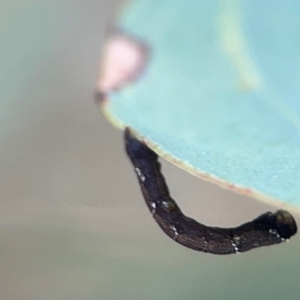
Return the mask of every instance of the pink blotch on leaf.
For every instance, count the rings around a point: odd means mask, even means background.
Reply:
[[[101,75],[97,85],[98,90],[104,93],[108,93],[112,91],[116,91],[133,82],[139,77],[145,68],[147,61],[148,61],[149,51],[148,47],[143,43],[137,39],[133,38],[128,35],[122,33],[118,33],[113,35],[108,39],[104,49],[104,53],[102,62]]]

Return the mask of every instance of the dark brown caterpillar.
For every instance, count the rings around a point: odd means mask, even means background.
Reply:
[[[125,143],[126,151],[135,169],[143,195],[147,205],[158,224],[164,232],[178,243],[189,248],[200,251],[207,252],[214,254],[228,254],[244,252],[254,248],[282,243],[288,239],[297,232],[297,225],[292,215],[288,211],[280,210],[274,213],[268,212],[249,222],[235,228],[228,228],[208,227],[184,215],[176,203],[170,196],[169,191],[164,178],[160,171],[161,167],[158,161],[158,155],[150,149],[142,142],[132,136],[128,127],[125,131]]]

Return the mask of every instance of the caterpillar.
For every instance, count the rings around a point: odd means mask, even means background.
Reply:
[[[176,202],[171,197],[165,180],[161,172],[161,165],[158,160],[158,155],[145,144],[134,137],[129,128],[126,128],[124,133],[125,143],[125,150],[132,163],[138,179],[140,187],[146,203],[153,217],[163,231],[171,238],[178,243],[191,249],[219,255],[239,253],[247,251],[251,249],[275,244],[279,244],[287,240],[297,232],[297,225],[292,215],[288,212],[284,210],[279,210],[274,213],[268,212],[261,215],[252,221],[243,224],[234,228],[223,228],[206,226],[183,214]]]

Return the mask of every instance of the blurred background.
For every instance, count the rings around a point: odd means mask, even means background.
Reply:
[[[100,57],[106,28],[112,24],[122,1],[97,0],[50,0],[1,0],[0,5],[0,241],[0,299],[25,300],[161,299],[297,299],[300,292],[298,280],[300,275],[299,236],[282,245],[258,249],[241,255],[217,256],[193,251],[176,244],[164,234],[153,220],[143,200],[133,169],[124,153],[122,133],[111,126],[100,113],[93,99],[94,87],[98,79]],[[172,195],[185,213],[205,224],[216,226],[235,226],[251,219],[266,211],[279,209],[253,199],[224,190],[210,183],[202,181],[163,161],[163,171],[167,179]]]

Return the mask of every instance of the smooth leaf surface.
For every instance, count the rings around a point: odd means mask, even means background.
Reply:
[[[249,0],[215,1],[155,0],[151,1],[133,1],[126,7],[118,25],[127,33],[142,39],[152,50],[148,67],[136,83],[127,86],[118,92],[112,92],[102,108],[109,119],[119,127],[129,126],[155,150],[166,159],[202,178],[212,180],[226,187],[263,199],[278,199],[293,205],[300,205],[300,133],[300,106],[299,102],[300,88],[299,82],[300,74],[300,42],[299,38],[300,20],[300,4],[295,1],[279,1],[265,2]]]

